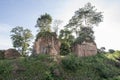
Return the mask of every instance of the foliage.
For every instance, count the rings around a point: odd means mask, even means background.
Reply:
[[[60,31],[59,40],[60,38],[61,42],[66,43],[68,43],[70,47],[73,43],[74,41],[74,35],[73,37],[72,32],[65,28],[65,29]]]
[[[49,14],[45,13],[45,14],[40,16],[37,20],[37,24],[36,27],[39,27],[41,33],[42,32],[47,31],[51,31],[50,26],[51,28],[50,24],[52,23],[52,18]]]
[[[60,53],[62,55],[66,55],[70,53],[71,51],[71,47],[74,42],[74,37],[71,32],[67,29],[63,29],[65,30],[61,30],[60,33],[59,38],[61,42]]]
[[[13,77],[11,76],[12,66],[10,65],[10,61],[6,60],[0,60],[0,80],[6,80],[7,79],[8,80],[9,77]],[[7,78],[6,76],[7,74]]]
[[[45,42],[46,40],[48,44],[48,41],[54,39],[52,38],[57,38],[57,36],[55,32],[51,32],[51,28],[52,18],[49,14],[45,13],[45,14],[40,16],[37,20],[37,24],[36,27],[39,27],[39,31],[36,37],[36,41],[35,39],[36,42],[40,37],[45,39]],[[49,43],[48,46],[50,47]]]
[[[118,63],[112,60],[106,58],[106,56],[103,56],[106,54],[97,54],[99,55],[88,57],[83,57],[81,58],[73,56],[64,58],[62,62],[62,64],[64,68],[65,72],[64,70],[64,74],[68,75],[67,76],[67,79],[69,80],[73,79],[78,80],[88,80],[86,79],[91,80],[105,80],[103,79],[107,80],[111,79],[112,80],[113,78],[114,77],[119,76],[120,72],[119,73],[120,69],[119,68],[120,66],[116,66],[117,63],[118,65]]]
[[[101,47],[100,49],[100,53],[105,53],[106,48],[105,47]]]
[[[4,59],[4,56],[5,50],[0,50],[0,59]]]
[[[24,57],[12,60],[0,60],[0,79],[3,80],[38,80],[73,80],[118,80],[120,79],[119,74],[120,76],[120,66],[115,65],[120,63],[113,60],[112,61],[110,57],[109,59],[106,55],[110,55],[112,56],[117,54],[115,53],[113,54],[99,54],[94,56],[84,57],[77,57],[73,55],[69,55],[62,58],[61,57],[62,61],[59,63],[55,62],[53,58],[51,56],[43,54],[32,57],[28,57],[27,61]],[[17,63],[19,65],[18,67],[18,71],[15,73],[14,74],[15,66],[12,65]],[[58,75],[56,75],[55,71],[56,71],[60,74]],[[25,71],[20,70],[22,67],[24,70]]]
[[[116,51],[112,54],[108,53],[104,55],[108,58],[116,61],[117,61],[118,58],[119,60],[120,56],[120,52]]]
[[[87,27],[81,27],[81,31],[79,33],[79,38],[78,36],[75,42],[77,43],[81,43],[80,44],[85,41],[88,42],[94,42],[94,35],[93,37],[94,31],[91,29],[93,28]]]
[[[114,53],[115,51],[116,50],[110,49],[109,48],[109,53]]]
[[[80,26],[85,27],[91,27],[95,25],[97,25],[101,22],[102,22],[103,17],[101,13],[102,12],[97,12],[97,10],[93,8],[95,8],[95,6],[92,6],[91,3],[87,3],[83,8],[81,8],[75,12],[75,15],[71,18],[73,19],[70,19],[68,26],[67,24],[68,29],[70,27],[74,30],[75,28],[75,31],[80,30]]]
[[[61,43],[60,51],[60,55],[68,55],[71,51],[70,47],[68,43]]]
[[[113,78],[113,76],[118,76],[120,73],[119,74],[119,69],[117,68],[120,68],[116,66],[117,63],[115,61],[108,59],[103,55],[99,55],[98,58],[100,57],[102,58],[95,60],[98,61],[96,62],[100,64],[94,65],[93,64],[93,68],[97,71],[99,76],[100,76],[101,79],[104,79]],[[113,68],[113,66],[114,66],[114,67]],[[114,72],[115,72],[115,73],[114,74]]]
[[[69,55],[69,56],[63,59],[62,62],[63,67],[67,69],[72,71],[76,71],[78,69],[79,65],[79,61],[76,59],[78,58],[73,55]]]
[[[52,74],[47,74],[50,72],[49,67],[50,63],[53,62],[52,58],[51,58],[47,55],[39,55],[36,57],[32,57],[28,58],[27,62],[26,60],[23,56],[23,58],[21,58],[14,60],[9,61],[7,60],[0,61],[1,62],[0,65],[0,76],[1,80],[16,80],[14,79],[19,80],[53,80],[48,77]],[[19,65],[17,66],[19,68],[15,68],[17,67],[15,66],[12,65],[17,63]],[[17,69],[18,69],[15,73],[14,75],[14,69]],[[20,70],[22,68],[26,70],[22,71],[24,70]]]
[[[29,29],[25,29],[22,27],[16,26],[18,27],[13,28],[11,31],[11,38],[13,43],[13,47],[14,47],[19,51],[21,52],[22,56],[25,56],[26,54],[26,52],[29,46],[29,42],[30,42],[33,36],[30,30]]]
[[[75,12],[75,14],[69,21],[69,22],[65,27],[69,29],[71,32],[75,33],[77,38],[76,41],[77,42],[81,43],[82,42],[88,40],[93,42],[94,40],[94,34],[93,36],[94,32],[93,29],[92,31],[93,26],[97,26],[101,21],[102,23],[103,17],[103,16],[101,12],[97,12],[97,9],[96,11],[95,6],[92,6],[91,3],[87,3],[83,8],[81,8]]]
[[[43,37],[47,39],[51,39],[52,37],[56,38],[57,36],[55,32],[52,32],[46,31],[44,32],[39,32],[36,37],[36,41],[41,37]]]
[[[117,51],[115,52],[120,54],[120,50],[115,50]]]

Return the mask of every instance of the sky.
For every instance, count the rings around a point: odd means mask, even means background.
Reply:
[[[51,15],[53,19],[53,20],[58,19],[62,20],[63,21],[63,25],[65,25],[74,14],[75,11],[82,7],[87,3],[90,2],[96,8],[98,12],[103,12],[103,16],[104,16],[103,22],[98,25],[100,26],[94,27],[95,35],[95,41],[97,45],[98,48],[103,47],[104,47],[107,49],[111,49],[120,50],[119,44],[120,42],[120,36],[119,38],[120,32],[120,9],[119,11],[120,5],[120,0],[0,0],[0,49],[5,49],[12,48],[12,42],[10,38],[10,33],[11,29],[17,26],[21,26],[25,28],[29,28],[35,36],[37,32],[37,30],[35,27],[37,18],[41,15],[45,13],[47,13]]]

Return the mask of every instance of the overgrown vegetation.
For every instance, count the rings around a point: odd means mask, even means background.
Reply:
[[[39,32],[36,37],[36,40],[34,41],[36,41],[41,37],[45,38],[47,40],[48,39],[52,39],[52,37],[56,38],[57,36],[55,32],[52,32],[47,31],[43,32]]]
[[[92,6],[91,3],[87,3],[84,7],[81,8],[76,11],[75,12],[74,16],[72,16],[72,17],[69,21],[69,23],[65,25],[64,29],[60,31],[60,33],[59,37],[62,43],[63,44],[61,48],[61,52],[65,54],[68,53],[69,53],[69,50],[71,46],[72,48],[72,44],[82,44],[84,42],[93,42],[94,44],[94,38],[95,40],[93,27],[98,26],[99,23],[103,21],[103,16],[101,12],[97,12],[97,9],[95,9],[95,6]],[[68,46],[64,44],[68,44],[70,46]],[[65,48],[67,50],[64,50],[64,46]]]
[[[111,55],[109,52],[106,56],[106,54],[97,54],[96,56],[82,57],[77,57],[73,55],[69,55],[64,57],[58,57],[61,59],[58,63],[58,61],[54,61],[54,58],[51,56],[42,54],[38,56],[24,58],[22,57],[18,59],[10,60],[1,60],[0,63],[0,80],[66,80],[64,79],[69,80],[119,80],[120,78],[120,63],[119,63],[108,56],[113,56],[118,55],[118,57],[120,57],[119,53],[116,52]]]
[[[0,60],[5,58],[4,57],[5,50],[0,50]]]

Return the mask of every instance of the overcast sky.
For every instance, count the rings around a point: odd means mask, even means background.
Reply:
[[[34,27],[36,23],[37,18],[41,15],[45,13],[49,13],[53,18],[54,19],[58,19],[63,20],[64,24],[68,22],[71,17],[73,16],[75,11],[82,7],[87,3],[90,2],[95,6],[98,11],[103,12],[104,19],[103,21],[98,27],[94,28],[95,34],[95,40],[99,49],[101,47],[106,47],[107,49],[111,49],[120,50],[120,29],[120,0],[0,0],[0,49],[7,49],[12,47],[12,42],[10,38],[10,31],[13,27],[20,26],[31,29],[33,34],[36,35],[36,30],[38,30]]]

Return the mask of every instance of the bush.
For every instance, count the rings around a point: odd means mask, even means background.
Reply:
[[[31,56],[26,62],[24,59],[24,57],[12,60],[0,60],[0,80],[35,80],[119,80],[120,78],[120,70],[119,63],[114,61],[109,58],[108,58],[104,55],[112,55],[110,56],[117,54],[118,56],[118,53],[113,53],[115,54],[98,54],[94,56],[82,57],[77,57],[73,55],[68,55],[64,57],[61,58],[61,62],[60,63],[53,61],[52,57],[48,55],[43,54],[37,55],[39,56],[33,57]],[[15,70],[16,68],[13,64],[17,64],[17,69],[18,70],[15,75],[14,73],[13,75],[13,70]],[[25,71],[20,71],[21,68],[25,69],[23,70]],[[116,65],[117,64],[119,65]]]
[[[108,78],[113,78],[111,77],[118,76],[120,73],[120,71],[118,67],[117,68],[115,63],[116,63],[114,60],[108,59],[103,55],[99,55],[95,57],[96,63],[92,65],[94,69],[95,71],[96,69],[96,71],[100,77],[101,79],[105,79],[108,80]],[[100,57],[101,57],[101,58],[100,59]]]
[[[6,60],[0,60],[0,80],[8,80],[11,75],[12,70],[12,66],[10,65],[10,61]]]
[[[73,55],[70,55],[68,56],[62,60],[62,64],[64,68],[68,70],[75,71],[78,69],[79,65],[79,60],[77,59],[78,58]]]
[[[60,49],[60,54],[63,55],[68,55],[71,51],[68,43],[62,43]]]
[[[4,56],[5,50],[0,50],[0,59],[4,59]]]
[[[115,51],[116,50],[110,49],[109,48],[109,53],[114,53]]]
[[[116,67],[115,63],[114,65],[115,61],[105,58],[107,57],[103,55],[106,55],[104,54],[97,54],[99,55],[85,57],[81,57],[69,56],[65,57],[62,61],[62,65],[64,70],[64,74],[66,74],[65,78],[67,75],[67,80],[109,80],[111,77],[111,80],[112,80],[113,77],[118,76],[119,76],[120,72],[119,67]]]

